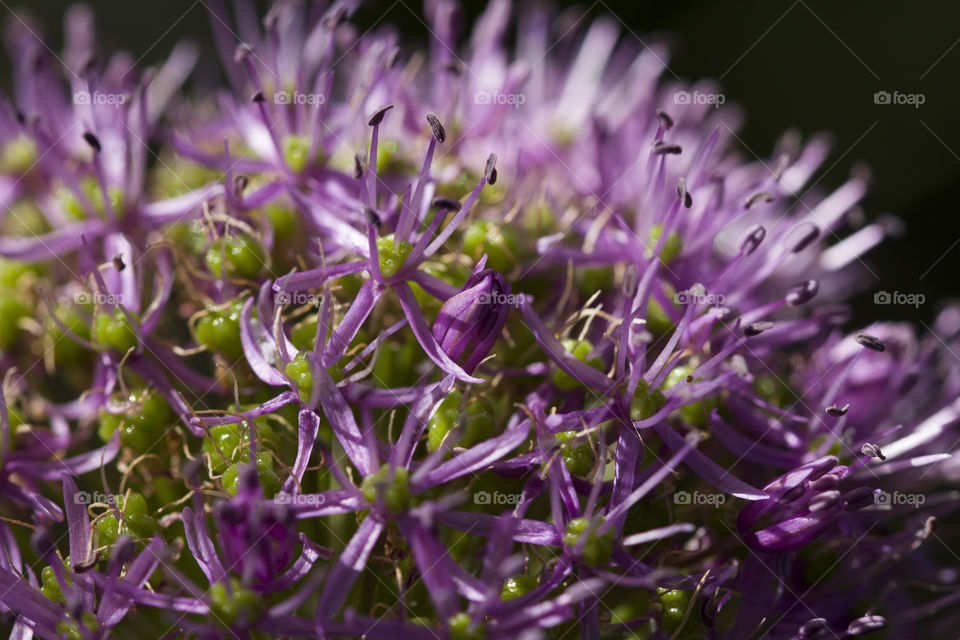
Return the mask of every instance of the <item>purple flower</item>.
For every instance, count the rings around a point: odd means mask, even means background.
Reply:
[[[502,275],[478,265],[460,292],[448,299],[442,306],[433,327],[433,335],[439,345],[450,358],[456,361],[463,359],[463,369],[469,373],[483,360],[499,337],[509,311],[508,301],[513,298],[509,285],[505,283]]]

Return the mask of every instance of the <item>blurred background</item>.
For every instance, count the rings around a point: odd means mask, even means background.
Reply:
[[[835,142],[834,151],[814,180],[827,189],[841,185],[855,165],[866,164],[873,174],[872,193],[863,206],[869,220],[891,212],[905,222],[905,233],[869,253],[867,261],[877,276],[854,301],[859,324],[878,319],[908,319],[922,326],[930,325],[940,302],[959,291],[955,283],[960,265],[960,94],[953,86],[960,74],[960,1],[941,0],[913,3],[900,0],[743,0],[736,2],[697,0],[668,2],[598,0],[594,2],[557,1],[554,5],[588,21],[603,13],[615,16],[624,30],[624,38],[656,39],[671,42],[670,70],[682,79],[719,78],[727,102],[739,104],[746,116],[740,135],[746,156],[768,158],[778,137],[790,127],[806,136],[829,131]],[[105,50],[126,49],[146,65],[164,58],[178,39],[191,38],[206,49],[202,64],[213,74],[217,67],[203,0],[148,1],[102,0],[90,3],[96,11],[100,39]],[[398,25],[412,47],[427,41],[422,5],[411,0],[380,0],[362,7],[356,21],[363,29],[386,21]],[[27,9],[39,20],[53,49],[59,48],[66,0],[31,0]],[[924,295],[926,301],[919,306],[874,304],[874,294],[881,291]],[[923,94],[923,105],[874,104],[877,91]],[[485,9],[486,0],[464,0],[464,17],[468,24]],[[7,20],[14,5],[0,0],[0,10]]]

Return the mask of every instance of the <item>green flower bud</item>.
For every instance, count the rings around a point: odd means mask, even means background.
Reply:
[[[587,364],[596,369],[601,370],[605,367],[601,358],[593,358],[588,361],[588,357],[593,348],[592,343],[586,340],[565,339],[561,341],[562,346],[578,360]],[[580,382],[565,371],[558,368],[553,372],[553,382],[560,389],[566,391],[572,390],[581,386]]]
[[[382,497],[384,506],[393,513],[401,513],[411,504],[411,494],[408,482],[408,470],[402,467],[391,469],[390,464],[385,464],[380,470],[364,479],[361,485],[361,490],[365,500],[372,505],[377,505],[378,498]]]
[[[580,551],[580,558],[587,567],[599,567],[608,564],[612,555],[615,531],[612,527],[598,536],[597,530],[602,521],[593,522],[585,518],[577,518],[570,521],[562,538],[564,546],[572,550],[583,540],[583,545]]]
[[[376,242],[380,271],[383,277],[387,279],[395,275],[399,270],[413,249],[413,245],[405,241],[401,241],[394,243],[395,234],[389,234],[378,238]]]

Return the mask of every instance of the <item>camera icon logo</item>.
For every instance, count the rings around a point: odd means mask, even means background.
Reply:
[[[81,105],[90,104],[90,93],[85,91],[80,91],[73,94],[73,100],[75,104]]]
[[[275,497],[275,501],[279,504],[290,504],[291,498],[290,494],[284,491],[282,491],[277,493]]]
[[[891,494],[885,491],[880,491],[875,494],[874,499],[874,503],[877,505],[888,505],[892,504],[892,498]]]
[[[486,91],[479,91],[474,94],[474,100],[475,104],[491,104],[491,96],[490,92]]]
[[[291,104],[291,96],[289,92],[285,91],[279,91],[274,93],[274,104]]]
[[[884,305],[892,303],[891,293],[884,291],[879,291],[874,293],[874,304],[882,304]]]
[[[474,503],[480,505],[486,505],[491,504],[491,494],[486,491],[480,491],[474,494]]]
[[[690,492],[684,491],[679,491],[674,494],[674,503],[678,505],[689,505],[692,501]]]
[[[74,494],[74,503],[77,505],[88,505],[92,503],[91,496],[88,492],[80,491]]]
[[[274,299],[274,303],[277,305],[287,305],[291,303],[291,296],[289,292],[282,291],[275,294]]]
[[[685,91],[679,91],[674,94],[674,103],[677,104],[682,104],[682,105],[691,103],[691,96],[689,92]]]
[[[891,104],[891,94],[886,91],[879,91],[874,94],[874,103],[880,105]]]

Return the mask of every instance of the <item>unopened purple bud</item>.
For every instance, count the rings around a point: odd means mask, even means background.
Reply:
[[[787,304],[791,306],[798,306],[806,303],[816,296],[819,288],[819,284],[817,280],[812,279],[795,285],[789,289],[786,298]]]
[[[877,352],[885,352],[885,345],[882,340],[866,333],[861,333],[856,336],[856,341],[863,346]]]
[[[451,359],[457,361],[464,358],[463,367],[468,373],[485,358],[500,335],[509,310],[509,303],[513,298],[509,286],[505,283],[502,275],[488,269],[472,275],[467,281],[461,291],[450,298],[442,306],[433,327],[433,334],[440,346]]]

